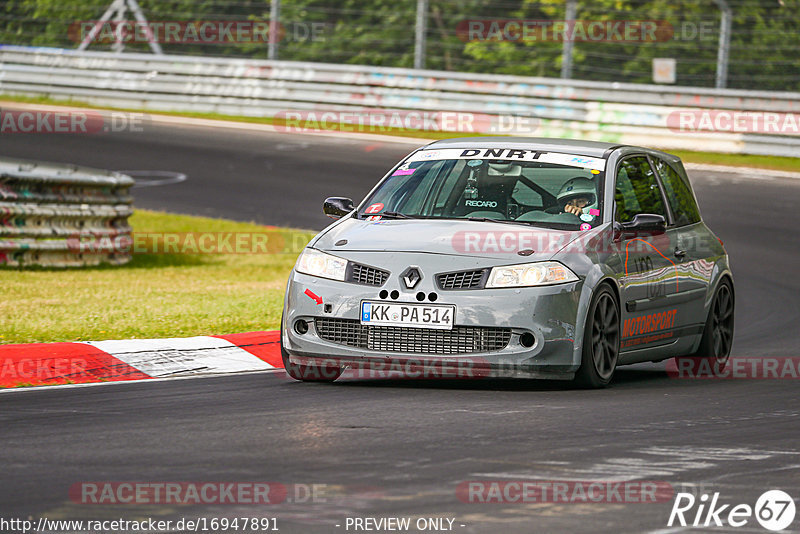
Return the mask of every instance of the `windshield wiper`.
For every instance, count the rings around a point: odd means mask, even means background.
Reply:
[[[388,211],[386,212],[382,212],[371,214],[363,213],[364,219],[369,217],[376,216],[389,218],[400,219],[413,219],[418,218],[401,213],[392,211]]]
[[[518,224],[531,225],[531,222],[527,221],[504,220],[500,220],[491,218],[483,217],[468,217],[466,220],[477,222],[490,222],[506,224],[513,224],[517,225]]]
[[[387,216],[395,218],[410,219],[416,218],[402,213],[401,213],[393,211],[386,211],[388,212],[379,213],[379,215],[383,216]]]

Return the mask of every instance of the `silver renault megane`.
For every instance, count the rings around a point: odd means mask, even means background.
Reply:
[[[679,363],[702,360],[724,369],[733,343],[734,287],[727,255],[721,242],[703,222],[684,167],[678,157],[647,148],[589,141],[493,137],[441,140],[416,150],[391,169],[356,208],[351,200],[335,196],[324,201],[324,213],[337,220],[314,238],[300,255],[287,283],[281,329],[281,352],[289,376],[304,381],[335,381],[346,369],[401,370],[410,376],[491,376],[573,380],[582,387],[608,386],[618,365],[677,358]]]

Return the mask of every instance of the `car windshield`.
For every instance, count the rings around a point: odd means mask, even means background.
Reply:
[[[459,219],[490,220],[569,230],[586,230],[599,224],[602,220],[605,159],[531,151],[469,150],[439,150],[424,150],[410,155],[362,204],[356,216],[369,220],[393,218]],[[509,153],[516,157],[506,159],[478,157],[500,153],[508,157]],[[518,157],[519,152],[527,156],[526,160]]]

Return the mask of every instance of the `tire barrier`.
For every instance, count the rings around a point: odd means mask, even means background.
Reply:
[[[135,183],[131,177],[118,173],[82,167],[2,158],[0,162],[0,265],[14,267],[73,267],[105,264],[122,265],[131,259],[131,228],[127,219],[133,212],[130,188]]]

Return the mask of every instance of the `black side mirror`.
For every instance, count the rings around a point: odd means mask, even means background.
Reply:
[[[340,218],[346,215],[352,211],[354,207],[353,201],[351,199],[342,197],[329,197],[324,201],[323,208],[324,214],[334,219]]]
[[[623,234],[627,235],[631,234],[636,235],[660,235],[666,233],[666,220],[662,215],[652,214],[636,214],[631,222],[620,223],[621,230]]]

